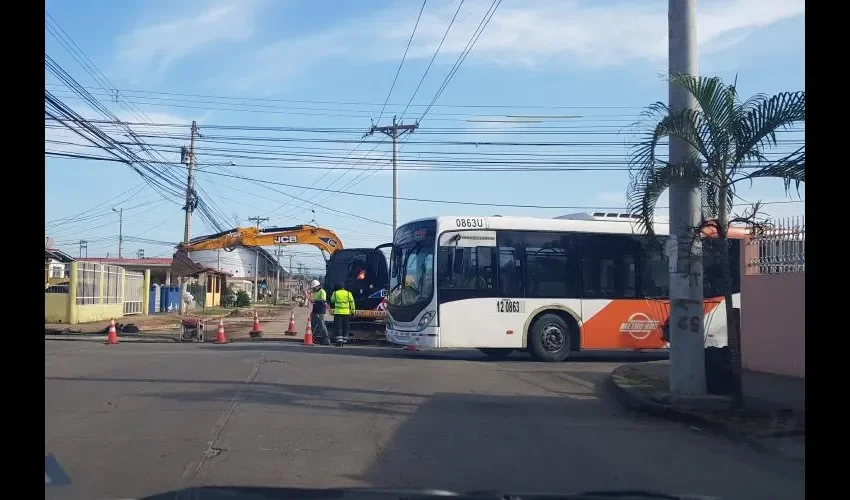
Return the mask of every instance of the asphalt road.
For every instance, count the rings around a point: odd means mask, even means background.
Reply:
[[[804,467],[683,425],[630,414],[607,396],[607,376],[616,364],[634,360],[634,356],[607,357],[591,356],[560,364],[534,363],[521,354],[497,363],[476,352],[426,354],[381,347],[313,347],[263,342],[224,345],[170,344],[124,344],[108,346],[92,342],[45,341],[45,453],[53,453],[73,484],[45,488],[47,498],[129,498],[198,485],[270,485],[294,487],[395,487],[559,493],[598,489],[649,489],[671,493],[702,493],[733,499],[804,499]]]

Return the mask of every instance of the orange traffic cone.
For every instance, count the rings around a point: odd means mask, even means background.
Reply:
[[[225,333],[224,325],[223,320],[223,316],[220,320],[216,336],[215,344],[224,344],[228,343]]]
[[[297,328],[295,322],[294,311],[292,311],[288,328],[285,334],[291,336],[297,335]]]
[[[254,313],[254,323],[253,328],[249,335],[253,338],[260,337],[262,336],[262,332],[257,312],[255,308]]]
[[[114,319],[112,319],[109,327],[107,339],[106,344],[108,345],[117,344],[119,343]]]
[[[303,342],[304,345],[314,345],[313,339],[313,335],[312,331],[310,318],[308,316],[306,329]]]

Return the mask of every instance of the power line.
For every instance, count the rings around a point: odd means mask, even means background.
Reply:
[[[408,40],[407,45],[402,58],[396,72],[391,86],[378,117],[377,122],[380,122],[387,104],[391,96],[399,75],[404,63],[421,18],[423,12],[427,2],[427,0],[423,0],[422,4],[415,23],[414,27]]]
[[[464,0],[460,0],[457,8],[443,36],[430,61],[411,96],[400,115],[400,120],[403,120],[405,114],[410,107],[420,88],[440,51],[443,44],[450,30],[454,23],[461,8],[464,3]]]
[[[120,94],[164,95],[169,96],[234,100],[245,101],[314,104],[371,106],[379,108],[383,104],[379,102],[353,101],[325,100],[301,100],[236,96],[215,95],[132,89],[119,89]],[[548,105],[520,104],[509,105],[503,104],[444,104],[435,104],[431,107],[444,108],[477,109],[485,108],[498,109],[563,109],[567,110],[578,109],[622,109],[643,110],[646,106],[586,105],[577,106],[563,105]],[[428,107],[430,104],[411,104],[411,107]],[[388,103],[388,106],[396,106],[401,107],[405,103]],[[86,87],[91,90],[95,87]]]
[[[173,108],[227,111],[243,113],[281,114],[297,116],[320,116],[338,118],[352,118],[361,119],[373,117],[375,110],[297,107],[257,104],[237,104],[198,100],[184,100],[171,98],[151,97],[138,97],[131,99],[123,98],[126,102],[135,105],[139,104],[163,108]],[[429,111],[430,121],[453,122],[466,121],[470,118],[499,118],[504,119],[512,117],[503,114],[438,113]],[[577,118],[587,119],[621,121],[625,118],[637,116],[633,114],[609,114],[605,115],[572,117],[568,120],[573,120]],[[564,121],[569,119],[555,116],[538,115],[534,120],[529,118],[523,119],[512,118],[511,121],[519,123],[537,123],[542,120],[551,121]],[[111,98],[115,93],[99,93],[95,91],[95,95]],[[556,110],[558,107],[535,107],[518,109],[541,109]],[[407,104],[400,104],[398,110],[400,111]],[[410,107],[417,106],[411,102]],[[69,95],[64,97],[78,98]]]
[[[108,78],[81,49],[73,39],[45,9],[45,28],[72,56],[98,84],[104,92],[109,92],[115,87]],[[82,86],[51,59],[50,61],[45,61],[52,73],[95,109],[108,118],[118,119],[107,108],[100,103]],[[209,222],[213,228],[222,229],[214,213],[216,208],[213,201],[200,200],[199,207],[202,218]],[[143,111],[133,104],[132,109],[123,103],[119,98],[119,92],[115,88],[114,101],[130,112],[149,122],[153,122]],[[138,143],[144,153],[153,159],[153,153],[130,127],[124,125],[123,130]],[[164,177],[171,173],[161,172],[160,175]],[[160,153],[159,158],[166,160]],[[50,58],[45,53],[46,59]]]
[[[433,105],[437,101],[453,78],[464,61],[473,48],[481,34],[489,23],[499,6],[502,0],[493,0],[491,6],[485,14],[481,22],[454,64],[436,93],[417,121],[421,122],[423,118],[427,115]]]
[[[489,203],[465,201],[400,197],[397,199],[408,201],[430,203],[497,207],[520,208],[557,209],[566,209],[597,208],[601,210],[621,210],[625,207],[603,207],[581,206],[555,206],[523,204],[509,204]],[[339,190],[332,190],[320,188],[312,188],[313,190],[353,196],[364,197],[387,199],[393,199],[388,195],[384,195],[369,193],[352,192]],[[212,174],[241,179],[250,179],[271,184],[297,188],[302,186],[272,181],[257,179],[241,176],[236,176],[214,172],[207,172]],[[789,200],[789,202],[803,202],[806,200]]]
[[[410,158],[405,160],[406,165],[397,166],[397,170],[414,171],[462,172],[546,172],[550,171],[565,172],[571,171],[592,172],[631,171],[629,160],[593,159],[594,155],[564,156],[548,158],[515,158],[501,159],[489,156],[458,158],[436,156],[423,158]],[[360,171],[371,172],[375,167],[337,167],[327,163],[339,157],[324,155],[289,153],[267,156],[241,154],[207,153],[204,157],[212,159],[231,159],[231,167],[243,169],[318,170],[349,172]],[[120,161],[107,157],[47,150],[44,154],[51,156],[108,161]],[[763,167],[763,162],[754,161],[742,165],[741,169],[757,169]],[[361,158],[360,161],[383,165],[383,157]],[[259,163],[233,163],[232,159],[274,162],[279,164]],[[783,156],[785,152],[773,152],[772,155]],[[169,165],[178,165],[178,162],[163,162]],[[210,167],[219,166],[207,163]]]

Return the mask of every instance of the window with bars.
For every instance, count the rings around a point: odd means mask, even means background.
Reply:
[[[100,275],[102,271],[100,264],[88,262],[79,262],[78,267],[77,296],[76,300],[78,305],[87,305],[99,303],[101,290],[100,289]]]

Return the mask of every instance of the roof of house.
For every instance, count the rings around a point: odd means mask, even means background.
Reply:
[[[216,269],[194,261],[189,256],[187,253],[180,251],[175,254],[171,267],[172,273],[173,275],[178,277],[183,276],[191,276],[195,277],[202,273],[207,273],[221,275],[230,277],[233,274]]]
[[[76,259],[58,249],[51,249],[45,248],[45,258],[51,258],[57,260],[64,263],[72,262]]]

